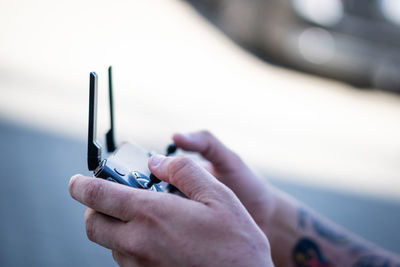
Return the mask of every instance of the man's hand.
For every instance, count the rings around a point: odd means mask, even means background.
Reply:
[[[197,152],[207,161],[206,165],[206,169],[234,192],[259,226],[265,233],[273,231],[270,226],[273,219],[273,214],[275,210],[276,199],[274,189],[265,182],[260,180],[237,155],[225,146],[211,134],[205,131],[188,134],[174,134],[173,139],[176,146],[186,151]]]
[[[159,156],[153,156],[149,162],[149,168],[160,179],[174,185],[190,199],[185,199],[174,195],[131,188],[126,186],[98,179],[80,176],[71,177],[69,189],[72,197],[83,204],[89,207],[85,214],[85,219],[87,234],[90,240],[112,250],[114,259],[122,266],[273,266],[271,258],[268,240],[233,193],[228,188],[218,181],[208,172],[189,159],[182,157],[174,158]]]
[[[331,222],[285,194],[258,179],[242,161],[238,156],[226,147],[208,132],[199,132],[187,135],[177,134],[173,137],[175,145],[187,151],[199,152],[209,163],[208,170],[235,193],[259,226],[267,236],[271,245],[271,252],[275,266],[330,266],[334,263],[338,266],[384,266],[399,266],[400,258],[379,248],[352,234]]]

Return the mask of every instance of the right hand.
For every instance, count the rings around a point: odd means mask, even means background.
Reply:
[[[89,207],[85,215],[86,228],[89,239],[105,247],[113,250],[113,255],[118,264],[122,266],[255,266],[273,266],[268,240],[234,194],[199,165],[186,157],[167,157],[156,155],[149,160],[149,170],[162,180],[175,186],[189,198],[183,198],[170,194],[148,191],[79,175],[72,178],[70,182],[70,192],[72,197],[83,204]]]
[[[258,178],[239,157],[239,156],[224,145],[210,133],[206,131],[201,131],[188,134],[174,134],[173,139],[176,146],[186,151],[195,152],[199,153],[206,161],[206,169],[234,192],[246,208],[258,225],[265,233],[272,231],[271,227],[276,199],[274,188]]]

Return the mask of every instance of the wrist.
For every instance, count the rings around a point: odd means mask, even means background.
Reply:
[[[257,203],[253,203],[254,211],[254,218],[257,223],[262,230],[268,237],[273,233],[275,229],[279,227],[279,221],[281,216],[279,208],[281,205],[279,197],[279,193],[274,187],[270,186],[264,186],[264,192],[257,195],[262,196],[258,199]]]
[[[262,229],[266,235],[271,245],[271,255],[276,266],[288,266],[288,260],[292,257],[291,253],[294,242],[299,236],[298,230],[297,209],[297,202],[283,192],[273,187],[271,191],[273,205],[270,206],[271,210],[267,222],[262,227]]]

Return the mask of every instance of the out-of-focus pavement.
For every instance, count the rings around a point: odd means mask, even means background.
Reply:
[[[68,192],[68,185],[69,177],[76,173],[84,173],[85,167],[85,144],[76,140],[57,136],[17,125],[6,121],[0,121],[0,149],[4,152],[0,154],[2,184],[0,188],[0,210],[2,215],[0,222],[0,266],[113,266],[112,256],[110,252],[88,241],[86,237],[83,221],[84,207],[71,199]]]
[[[266,177],[274,177],[275,183],[354,231],[392,250],[400,252],[398,231],[400,202],[400,123],[400,100],[398,96],[371,90],[357,90],[342,84],[284,70],[267,65],[238,48],[198,16],[190,7],[179,1],[170,0],[164,1],[32,1],[0,1],[0,84],[0,125],[2,160],[1,210],[2,214],[0,265],[9,266],[68,266],[75,265],[90,266],[111,265],[111,257],[108,252],[86,241],[83,226],[83,208],[70,199],[67,192],[67,181],[72,174],[85,171],[89,71],[98,71],[100,84],[99,114],[100,138],[107,127],[106,70],[109,63],[114,66],[117,139],[121,142],[129,137],[146,148],[161,151],[170,141],[171,134],[176,131],[191,131],[204,128],[211,130]]]

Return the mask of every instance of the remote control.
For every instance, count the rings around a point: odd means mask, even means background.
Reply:
[[[90,73],[89,115],[88,136],[88,153],[87,157],[88,169],[94,173],[94,177],[99,178],[137,188],[160,192],[165,190],[158,184],[161,181],[149,171],[147,164],[148,160],[151,155],[139,147],[129,143],[124,143],[117,149],[114,140],[113,102],[112,95],[112,67],[110,66],[108,70],[109,86],[110,122],[111,126],[106,135],[107,151],[112,154],[107,159],[102,159],[102,146],[96,141],[97,115],[97,110],[98,78],[95,72]]]

